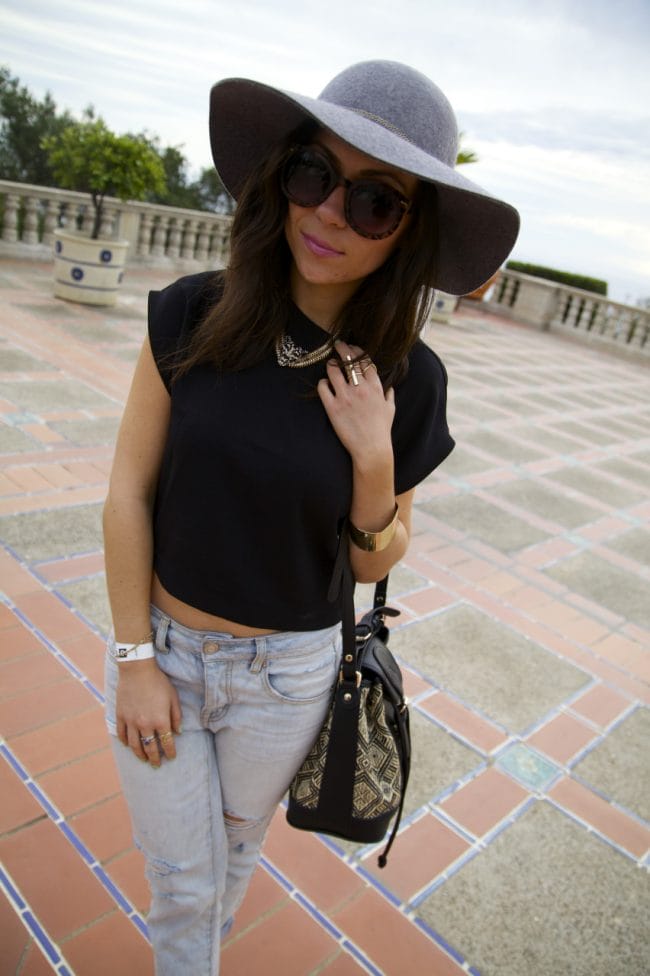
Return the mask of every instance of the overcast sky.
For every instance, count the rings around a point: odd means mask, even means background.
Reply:
[[[230,76],[248,77],[308,95],[316,95],[338,71],[356,61],[379,57],[403,61],[424,72],[445,91],[456,111],[466,146],[476,150],[481,161],[464,169],[465,175],[519,208],[523,225],[513,258],[606,278],[613,299],[634,301],[650,292],[650,0],[299,0],[55,0],[0,0],[0,60],[39,98],[49,89],[59,107],[79,114],[90,102],[115,131],[146,131],[182,148],[195,171],[210,164],[207,124],[208,90],[217,79]]]

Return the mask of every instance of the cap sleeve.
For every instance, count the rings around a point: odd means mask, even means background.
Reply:
[[[181,278],[160,291],[150,291],[148,298],[148,334],[154,360],[167,391],[171,393],[173,371],[179,356],[188,347],[193,329],[198,325],[209,303],[217,300],[223,286],[220,273],[206,272]]]
[[[406,377],[395,389],[396,412],[392,430],[392,436],[395,461],[395,490],[398,495],[413,488],[428,476],[449,454],[454,446],[454,441],[449,432],[446,418],[447,374],[443,363],[430,348],[418,340],[409,357],[409,370]]]

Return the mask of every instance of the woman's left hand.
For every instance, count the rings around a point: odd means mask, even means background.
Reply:
[[[357,363],[352,362],[365,354],[358,346],[337,341],[336,350],[342,362],[327,362],[327,379],[322,379],[318,385],[318,393],[332,425],[337,435],[350,454],[354,463],[376,463],[387,458],[392,459],[391,429],[395,412],[394,395],[392,387],[385,394],[376,368],[369,358]],[[350,367],[346,369],[349,356]]]

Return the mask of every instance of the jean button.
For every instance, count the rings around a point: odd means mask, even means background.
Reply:
[[[203,649],[206,654],[213,654],[219,650],[219,644],[215,641],[209,640],[204,643]]]

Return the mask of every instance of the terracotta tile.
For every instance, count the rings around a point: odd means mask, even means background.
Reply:
[[[19,619],[13,612],[10,607],[6,606],[4,603],[0,603],[0,631],[9,628],[15,628],[19,623]]]
[[[612,634],[592,646],[595,653],[618,666],[641,675],[648,662],[647,654],[640,644],[618,634]]]
[[[19,596],[40,591],[40,585],[15,559],[4,552],[0,552],[0,579],[2,579],[2,587],[6,595],[16,603]]]
[[[463,549],[459,547],[451,545],[447,545],[440,548],[431,553],[431,558],[436,562],[442,565],[449,566],[453,566],[467,560],[467,552]]]
[[[73,474],[60,464],[51,463],[38,466],[35,470],[40,474],[49,482],[51,486],[58,488],[70,488],[78,486],[81,482]]]
[[[104,560],[103,553],[93,553],[85,555],[58,560],[38,567],[39,574],[49,582],[55,582],[72,580],[102,572],[104,568]]]
[[[508,593],[507,600],[508,603],[523,610],[528,610],[539,607],[540,605],[548,602],[548,594],[533,586],[526,585],[519,588]]]
[[[8,476],[15,486],[15,491],[32,492],[47,490],[51,488],[50,484],[39,472],[28,466],[22,466],[14,465],[8,472]]]
[[[22,427],[24,431],[43,443],[51,443],[64,441],[64,437],[44,424],[26,424]]]
[[[465,562],[455,565],[454,570],[461,578],[473,582],[477,582],[492,575],[494,571],[494,567],[489,563],[483,560],[475,559],[470,559]]]
[[[0,759],[0,795],[3,799],[0,803],[0,834],[12,830],[44,816],[44,810],[14,770],[4,759]]]
[[[120,784],[111,748],[106,746],[101,750],[38,777],[38,783],[55,805],[60,809],[64,816],[68,816],[120,792]]]
[[[101,707],[97,703],[97,707],[81,714],[52,723],[47,726],[24,734],[12,740],[12,748],[14,752],[33,777],[97,751],[107,746],[108,736]]]
[[[145,859],[139,850],[133,848],[106,864],[105,870],[130,902],[140,913],[144,914],[148,911],[150,902],[150,892],[148,883],[145,877]]]
[[[386,887],[406,902],[443,872],[471,846],[444,824],[432,815],[426,815],[399,834],[385,868],[379,868],[376,854],[369,855],[364,861],[364,867]]]
[[[650,830],[622,812],[584,786],[569,778],[564,778],[548,793],[557,803],[569,810],[614,842],[624,848],[636,857],[642,857],[650,846]]]
[[[321,970],[319,976],[366,976],[367,970],[360,965],[350,953],[342,950],[338,956],[331,963]]]
[[[442,809],[462,826],[477,836],[482,836],[510,814],[529,795],[526,790],[495,769],[491,768],[482,773],[440,804]]]
[[[258,866],[253,876],[244,900],[235,917],[235,923],[228,938],[228,942],[237,937],[252,925],[259,924],[267,914],[288,903],[289,895],[285,889],[262,867]]]
[[[417,614],[427,614],[439,609],[447,606],[454,602],[453,596],[435,587],[432,587],[425,590],[400,598],[400,603],[404,605]]]
[[[404,974],[406,959],[408,972],[415,974],[434,974],[438,976],[461,976],[465,971],[411,922],[374,890],[368,889],[332,916],[335,923],[384,974]]]
[[[309,833],[290,827],[286,822],[284,812],[281,808],[274,818],[264,844],[264,855],[299,889],[322,910],[328,911],[348,899],[365,886],[364,881],[317,838]]]
[[[74,715],[87,710],[97,701],[85,687],[76,679],[71,677],[56,684],[56,694],[52,694],[52,686],[22,693],[9,700],[0,702],[0,731],[8,738],[29,730],[41,727],[66,716]]]
[[[15,625],[16,617],[12,614],[14,626],[4,628],[1,633],[0,642],[0,661],[8,661],[19,657],[24,659],[29,655],[43,652],[43,645],[36,635],[23,625]]]
[[[587,618],[579,618],[572,621],[568,621],[562,626],[563,634],[566,638],[580,642],[580,643],[589,645],[605,637],[609,632],[609,628],[600,622]]]
[[[98,860],[102,863],[131,849],[133,845],[131,822],[125,799],[121,793],[69,818],[70,827]]]
[[[94,633],[88,633],[57,641],[57,647],[66,658],[77,667],[94,686],[101,692],[104,687],[105,641]]]
[[[76,461],[64,464],[65,469],[69,471],[71,475],[77,479],[87,484],[105,483],[106,479],[102,472],[94,465],[87,462]]]
[[[75,973],[96,976],[109,976],[133,974],[140,976],[153,976],[154,971],[152,949],[145,939],[125,915],[117,911],[100,920],[65,942],[64,949],[65,955]]]
[[[534,616],[546,625],[557,629],[559,627],[564,633],[564,628],[569,622],[574,621],[579,617],[579,613],[575,607],[556,601],[549,601],[535,609]]]
[[[33,625],[48,635],[50,639],[54,641],[89,632],[89,628],[62,603],[54,596],[46,591],[42,590],[40,592],[25,594],[15,598],[16,604]]]
[[[60,830],[47,818],[0,839],[0,853],[10,874],[17,880],[23,896],[52,938],[57,940],[87,924],[114,908],[113,901]]]
[[[507,595],[517,590],[521,587],[521,581],[515,576],[506,572],[497,572],[481,580],[480,586],[497,596],[502,596]]]
[[[285,906],[238,939],[229,942],[222,953],[221,976],[240,976],[244,974],[260,972],[261,960],[267,968],[268,962],[272,960],[273,971],[284,976],[303,976],[316,970],[338,950],[336,942],[307,912],[294,902],[290,902]]]
[[[412,699],[427,691],[433,691],[432,685],[417,675],[407,667],[401,667],[402,672],[405,697]]]
[[[627,709],[630,704],[629,700],[607,686],[599,684],[589,690],[571,705],[571,709],[580,714],[601,727],[606,727]]]
[[[68,676],[68,672],[65,668],[50,652],[43,649],[41,644],[41,651],[4,662],[0,666],[0,699],[7,699],[28,690],[53,685],[63,680]]]
[[[566,763],[592,741],[597,736],[594,731],[581,722],[567,714],[560,714],[554,718],[543,727],[528,738],[527,742],[544,753],[551,758],[561,763]]]
[[[445,693],[439,693],[420,703],[419,707],[436,718],[448,727],[485,752],[491,751],[506,740],[506,734],[486,720],[475,714],[472,710],[448,697]]]

